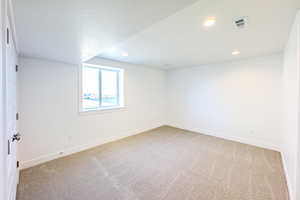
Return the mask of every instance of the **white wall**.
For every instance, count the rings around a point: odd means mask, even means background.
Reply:
[[[165,85],[165,72],[160,70],[96,59],[91,62],[96,63],[124,68],[125,100],[126,109],[112,112],[105,112],[100,114],[84,115],[79,115],[78,110],[78,68],[77,66],[49,61],[27,58],[20,58],[19,88],[20,128],[22,135],[22,140],[20,144],[20,159],[22,167],[27,167],[57,157],[62,150],[66,154],[87,148],[126,136],[132,135],[150,129],[158,127],[165,124],[165,107],[164,103]]]
[[[117,111],[91,115],[78,115],[78,66],[49,61],[30,58],[20,58],[19,86],[20,130],[22,134],[22,140],[20,144],[20,155],[21,167],[27,167],[64,155],[85,149],[100,144],[134,134],[166,124],[177,127],[255,145],[282,151],[291,195],[292,199],[300,199],[300,181],[300,163],[299,133],[300,71],[300,15],[299,13],[283,55],[278,54],[232,62],[208,65],[191,68],[174,69],[167,72],[149,68],[99,59],[94,59],[91,63],[125,68],[125,101],[126,109]]]
[[[291,197],[295,200],[300,199],[299,188],[300,188],[299,177],[298,180],[298,188],[297,185],[297,175],[299,176],[300,167],[297,169],[297,162],[299,154],[298,151],[300,150],[299,145],[299,106],[300,100],[299,95],[300,85],[300,69],[300,61],[299,63],[300,55],[300,29],[299,31],[300,23],[300,12],[295,21],[292,29],[290,35],[288,42],[285,49],[284,58],[284,124],[284,128],[282,140],[282,149],[283,157],[286,167],[286,171],[288,178],[288,182],[290,189]],[[298,198],[296,196],[296,192],[298,192]],[[298,168],[300,166],[298,162]]]
[[[221,64],[215,64],[190,68],[177,69],[168,71],[167,75],[168,107],[168,124],[181,128],[235,140],[264,147],[275,149],[279,149],[281,137],[282,107],[282,54],[275,54],[275,55]]]

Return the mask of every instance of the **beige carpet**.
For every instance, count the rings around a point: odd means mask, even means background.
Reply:
[[[59,159],[28,169],[21,171],[20,183],[18,189],[17,200],[288,200],[287,188],[282,166],[280,153],[252,146],[186,131],[169,127],[162,127],[157,129],[94,148],[90,150]]]

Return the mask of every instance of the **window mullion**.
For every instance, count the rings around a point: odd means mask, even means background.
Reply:
[[[116,78],[117,84],[116,85],[117,89],[116,87],[117,91],[117,105],[120,105],[120,100],[119,87],[120,89],[119,82],[119,72],[116,72],[117,80]]]
[[[99,69],[99,107],[103,106],[102,105],[102,76],[101,69]]]

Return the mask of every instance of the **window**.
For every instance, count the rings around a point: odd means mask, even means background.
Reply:
[[[118,108],[123,107],[123,70],[118,68],[99,66],[87,64],[83,64],[82,69],[82,74],[81,81],[82,79],[81,106],[81,111],[100,110]]]

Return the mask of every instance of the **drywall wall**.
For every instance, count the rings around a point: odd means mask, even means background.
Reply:
[[[297,175],[299,176],[299,164],[297,165],[299,153],[298,154],[299,148],[299,109],[300,97],[299,99],[300,89],[300,61],[300,48],[299,50],[300,42],[300,32],[299,28],[300,24],[300,12],[297,16],[290,34],[290,36],[284,52],[283,82],[284,88],[284,125],[282,141],[282,151],[284,163],[285,164],[287,177],[290,190],[291,198],[295,200],[300,198],[300,193],[297,199],[296,196],[296,189],[300,190],[300,184],[297,188]]]
[[[282,54],[276,54],[274,55],[256,58],[234,62],[171,70],[167,72],[168,110],[168,124],[172,126],[226,138],[246,143],[278,150],[280,146],[281,135],[282,109]]]
[[[78,112],[78,66],[43,60],[21,57],[19,79],[20,87],[19,91],[20,125],[19,129],[22,134],[22,140],[20,144],[20,159],[22,168],[27,167],[61,156],[60,151],[64,155],[85,149],[100,144],[144,131],[150,129],[158,127],[165,124],[164,109],[165,107],[163,99],[165,92],[165,71],[148,68],[98,59],[94,59],[91,63],[96,64],[100,64],[124,68],[124,75],[125,109],[98,113],[99,114],[80,115]]]

